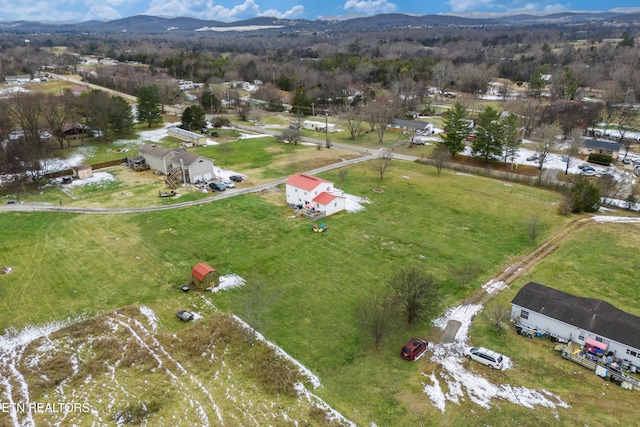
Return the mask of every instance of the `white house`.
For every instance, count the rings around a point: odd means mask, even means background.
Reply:
[[[640,317],[625,312],[602,300],[575,296],[534,282],[528,282],[518,293],[511,302],[511,321],[528,328],[583,345],[590,345],[614,353],[616,357],[629,360],[633,366],[640,366]]]
[[[310,175],[302,174],[296,174],[285,180],[286,192],[286,203],[293,205],[301,205],[305,208],[323,212],[325,217],[345,209],[345,198],[342,193],[334,188],[334,183]]]
[[[177,170],[184,170],[184,174],[188,183],[195,183],[199,181],[207,181],[214,178],[214,167],[213,160],[187,152],[185,149],[172,150],[152,144],[144,144],[139,147],[139,154],[144,157],[146,163],[153,169],[167,175]],[[181,174],[178,174],[178,178],[182,179]]]
[[[328,132],[333,133],[339,131],[336,125],[332,123],[327,123],[324,121],[317,121],[305,120],[302,124],[304,129],[314,130],[318,132]]]

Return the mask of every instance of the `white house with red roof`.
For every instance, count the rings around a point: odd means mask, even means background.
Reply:
[[[345,209],[345,199],[341,191],[334,189],[334,183],[311,175],[303,174],[296,174],[285,180],[286,190],[286,202],[291,205],[300,206],[305,209],[322,213],[326,216],[336,213]]]

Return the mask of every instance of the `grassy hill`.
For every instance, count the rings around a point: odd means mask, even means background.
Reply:
[[[438,175],[434,168],[396,161],[382,182],[367,164],[351,166],[342,182],[338,170],[322,175],[350,194],[367,197],[370,202],[359,213],[341,213],[325,220],[329,233],[312,233],[310,221],[291,217],[282,188],[190,208],[144,214],[108,215],[76,215],[60,213],[5,213],[0,231],[0,252],[4,264],[12,267],[12,273],[0,277],[0,331],[75,317],[113,319],[115,309],[131,306],[149,306],[158,318],[158,342],[213,395],[218,386],[209,369],[203,369],[198,351],[191,352],[179,346],[215,334],[209,327],[218,318],[217,309],[251,320],[264,335],[318,375],[324,385],[314,392],[347,418],[361,425],[472,424],[534,420],[540,425],[555,422],[557,413],[505,403],[484,409],[467,400],[441,414],[423,391],[424,375],[438,368],[427,359],[411,364],[398,358],[399,347],[414,334],[437,340],[438,332],[426,321],[409,330],[399,321],[377,351],[356,318],[355,309],[363,295],[385,288],[393,271],[412,265],[435,275],[444,287],[444,307],[455,305],[521,255],[528,252],[573,218],[557,216],[555,208],[560,196],[549,191],[448,171]],[[191,266],[205,261],[224,274],[238,274],[248,281],[245,287],[215,294],[181,293],[178,287],[188,281]],[[123,404],[128,389],[120,388],[111,407],[101,406],[98,412],[105,422],[117,411],[152,417],[172,416],[186,402],[172,392],[170,396],[140,393],[134,400],[159,409],[152,414]],[[545,375],[545,365],[520,365],[511,371],[489,375],[489,380],[550,389],[568,399],[559,381]],[[531,359],[519,347],[539,355],[548,350],[520,344],[520,336],[498,337],[481,315],[472,332],[472,341],[485,342],[521,361]],[[135,388],[148,381],[164,387],[173,381],[148,354],[139,371],[125,370]],[[576,266],[575,277],[562,276],[563,283],[553,282],[563,267],[549,263],[534,272],[542,283],[561,286],[584,283]],[[233,388],[258,390],[256,400],[267,399],[269,393],[243,371]],[[198,312],[204,319],[187,326],[175,320],[175,311],[182,307]],[[300,406],[289,417],[321,426],[324,418],[309,415],[317,410]],[[584,421],[586,412],[580,403],[560,413],[561,420]],[[526,223],[536,215],[541,225],[538,241],[530,242]],[[605,414],[608,408],[594,396],[588,403],[591,414]],[[594,289],[605,281],[594,268],[588,287]],[[549,354],[545,359],[567,371],[575,368]],[[586,379],[570,389],[577,396],[593,383]],[[583,253],[580,244],[564,258],[576,261]],[[630,278],[620,275],[621,292],[632,285]],[[144,321],[133,307],[124,310],[128,317]],[[126,345],[126,335],[114,337],[121,351]],[[205,403],[209,397],[199,388],[198,400]],[[593,256],[605,259],[607,250],[598,249]],[[52,386],[47,384],[40,393],[51,393]],[[294,396],[287,404],[300,405]],[[207,412],[212,423],[217,415]],[[117,333],[126,332],[122,324]]]

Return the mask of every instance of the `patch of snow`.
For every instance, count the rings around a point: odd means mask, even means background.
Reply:
[[[154,312],[150,307],[146,306],[141,306],[140,308],[140,312],[146,317],[151,327],[152,331],[157,331],[158,320],[157,317]]]
[[[219,285],[213,288],[211,288],[211,292],[217,292],[243,286],[247,283],[242,277],[234,274],[228,274],[230,275],[221,276]]]
[[[9,409],[9,417],[13,425],[35,425],[31,410],[29,388],[26,380],[17,368],[21,360],[25,348],[31,343],[41,338],[46,337],[73,322],[69,320],[65,322],[55,322],[42,326],[29,326],[19,331],[12,329],[5,330],[5,334],[0,336],[0,365],[5,369],[0,369],[0,384],[4,389],[0,394],[0,400],[7,404]],[[15,398],[29,410],[24,413],[17,413],[16,408]],[[21,414],[25,419],[19,420]],[[15,385],[17,389],[13,390]]]
[[[498,292],[506,288],[507,286],[505,282],[501,281],[495,282],[495,284],[492,278],[491,280],[482,286],[483,290],[484,288],[486,292],[490,294]]]
[[[591,216],[594,221],[603,223],[604,222],[627,223],[640,223],[640,218],[636,217],[628,217],[608,216]]]
[[[266,134],[255,134],[241,133],[238,137],[238,139],[242,140],[243,139],[251,139],[267,137],[273,137],[272,135]]]
[[[92,176],[87,178],[81,179],[75,179],[68,184],[62,184],[67,188],[72,188],[84,186],[88,185],[101,184],[111,182],[116,182],[117,180],[113,175],[107,172],[94,172]]]
[[[463,352],[468,340],[468,333],[473,317],[482,310],[482,305],[464,305],[448,309],[445,315],[435,320],[433,324],[444,331],[449,321],[461,322],[453,343],[439,344],[434,344],[431,361],[438,363],[441,367],[439,374],[433,373],[426,376],[430,382],[423,382],[423,392],[427,394],[434,407],[445,413],[447,401],[458,404],[466,395],[471,401],[485,408],[490,408],[493,400],[502,399],[529,408],[537,406],[548,407],[555,411],[559,407],[566,408],[570,407],[560,397],[545,390],[539,391],[521,387],[514,387],[508,384],[496,385],[479,375],[468,371],[465,366]],[[504,355],[503,370],[513,368],[513,361]],[[496,289],[503,283],[490,281],[485,285],[486,289],[491,288]],[[443,391],[442,383],[446,385],[447,393]]]
[[[431,373],[428,377],[431,379],[432,385],[430,385],[423,383],[423,391],[428,395],[434,406],[438,409],[443,413],[445,412],[446,402],[446,398],[443,392],[439,382],[436,378],[434,373]]]
[[[366,198],[353,195],[347,193],[343,193],[343,197],[345,197],[345,210],[350,213],[358,212],[364,209],[364,206],[361,204],[369,204],[370,200]]]

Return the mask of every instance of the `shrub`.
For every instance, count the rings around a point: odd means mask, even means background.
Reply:
[[[231,123],[229,119],[224,117],[216,117],[212,124],[213,124],[214,127],[218,127],[229,126],[231,125]]]
[[[612,156],[609,155],[596,153],[593,153],[589,155],[588,160],[590,162],[603,165],[608,166],[611,164],[612,160]]]
[[[597,186],[584,176],[578,176],[567,196],[566,201],[572,212],[576,213],[585,212],[595,212],[601,207],[600,195],[600,191]]]

